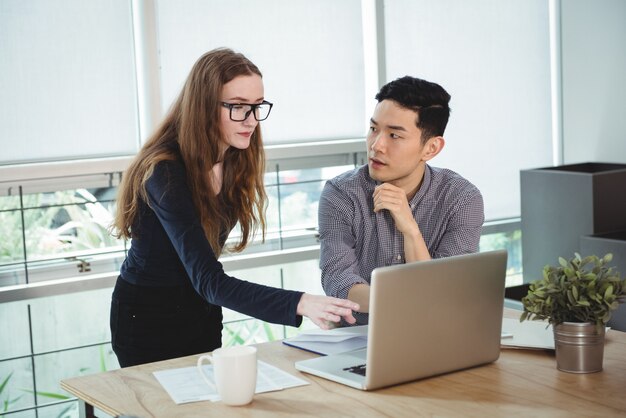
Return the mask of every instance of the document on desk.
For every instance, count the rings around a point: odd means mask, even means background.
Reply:
[[[541,349],[555,349],[554,339],[552,326],[545,322],[537,321],[528,321],[520,322],[519,319],[503,318],[502,333],[510,337],[501,339],[501,348]]]
[[[294,337],[283,340],[283,344],[324,355],[335,354],[365,348],[367,344],[368,325],[359,326],[335,328],[331,330],[323,330],[317,329],[305,331]]]
[[[173,400],[177,404],[209,400],[213,402],[221,400],[219,394],[213,389],[209,387],[200,375],[196,366],[189,367],[157,371],[153,373],[156,378]],[[258,361],[256,393],[260,393],[280,390],[309,384],[309,382],[296,377],[262,361]],[[206,363],[203,368],[208,378],[214,382],[212,365]]]

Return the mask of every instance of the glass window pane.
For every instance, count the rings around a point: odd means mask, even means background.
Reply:
[[[351,138],[361,136],[365,133],[363,52],[361,0],[320,0],[312,1],[276,0],[269,2],[242,0],[223,2],[209,2],[202,0],[171,1],[161,0],[158,4],[158,22],[162,71],[161,76],[162,83],[163,111],[167,109],[179,93],[182,85],[194,62],[205,52],[217,47],[227,46],[245,54],[259,67],[264,76],[265,97],[275,105],[269,118],[262,123],[266,143],[332,138]]]
[[[46,417],[55,418],[80,418],[79,405],[77,400],[73,401],[65,402],[60,404],[40,407],[37,410],[37,415],[33,415],[32,417],[42,418]],[[13,416],[9,416],[11,417],[6,418],[13,418]]]
[[[349,166],[343,166],[281,171],[279,177],[281,183],[279,187],[280,201],[281,227],[286,230],[292,230],[317,229],[318,224],[317,220],[319,199],[326,181],[346,171],[355,168],[351,165]]]
[[[229,309],[223,308],[224,321],[224,328],[222,332],[222,340],[223,346],[254,344],[284,338],[284,333],[282,325],[267,323],[250,317],[241,313]],[[278,288],[282,288],[281,269],[279,266],[270,266],[251,269],[247,269],[227,271],[227,274],[245,280]]]
[[[112,289],[103,289],[86,292],[74,293],[51,297],[30,300],[32,318],[33,336],[33,346],[36,353],[46,352],[91,344],[95,344],[110,341],[109,314]]]
[[[506,287],[512,286],[521,285],[523,281],[522,272],[522,258],[521,229],[508,232],[504,232],[482,235],[480,239],[479,251],[488,251],[502,249],[506,249],[508,253],[507,264],[507,268]]]
[[[222,334],[222,341],[224,347],[236,345],[241,345],[256,344],[284,338],[284,326],[277,324],[273,324],[254,319],[248,319],[224,324],[224,328]]]
[[[323,168],[312,168],[314,169],[291,170],[284,170],[279,172],[280,184],[290,184],[306,182],[317,181],[321,180],[323,178],[322,176]]]
[[[321,272],[319,268],[319,260],[311,260],[286,264],[282,266],[284,279],[284,287],[287,289],[301,291],[313,294],[324,294],[321,284]]]
[[[101,345],[47,354],[35,357],[35,374],[37,381],[37,400],[39,405],[55,402],[61,397],[67,396],[68,398],[73,397],[60,387],[60,380],[78,376],[98,373],[119,368],[116,358],[109,343]]]
[[[22,358],[13,360],[0,362],[0,384],[6,380],[5,388],[0,391],[0,413],[34,406],[33,384],[32,367],[30,358]],[[35,414],[31,411],[27,412],[8,415],[10,417],[20,416],[23,417],[27,416],[31,417]]]
[[[36,198],[25,211],[27,229],[26,235],[28,259],[34,259],[56,254],[84,251],[115,246],[121,244],[111,236],[108,230],[112,220],[111,208],[111,202],[100,203],[86,188],[52,193],[46,193],[31,197]]]
[[[3,147],[1,162],[6,163],[40,161],[52,161],[70,158],[118,155],[135,153],[138,144],[136,90],[135,83],[131,6],[130,2],[66,0],[61,3],[44,0],[12,1],[0,1],[0,42],[2,53],[2,64],[0,68],[0,90],[3,96],[12,99],[0,101],[0,137],[12,145]]]
[[[0,196],[0,211],[16,210],[20,208],[20,197],[17,195],[11,195],[9,196]]]
[[[299,183],[282,185],[280,189],[281,212],[282,228],[285,230],[301,230],[310,228],[317,229],[317,220],[319,199],[324,181],[307,181]]]
[[[319,268],[319,260],[311,260],[293,263],[288,263],[283,266],[284,285],[285,289],[297,290],[312,294],[324,294],[321,284],[321,272]],[[299,328],[289,327],[285,327],[286,337],[294,336],[304,330],[319,328],[314,323],[307,318],[304,318],[303,322]]]
[[[347,171],[351,170],[355,168],[355,166],[351,165],[347,165],[343,166],[329,167],[322,168],[322,178],[326,179],[327,180],[331,179]]]
[[[472,1],[470,8],[464,0],[449,0],[434,2],[426,0],[399,0],[385,2],[386,58],[388,81],[408,74],[441,84],[452,95],[451,104],[452,112],[445,136],[447,141],[443,152],[431,161],[432,165],[453,169],[476,184],[483,193],[487,220],[520,216],[519,170],[525,168],[552,165],[549,25],[548,2],[541,0],[516,1],[484,0]]]
[[[268,232],[275,232],[279,231],[280,225],[280,215],[278,205],[278,188],[275,184],[274,186],[266,186],[266,192],[268,199],[268,203],[266,211],[266,218],[267,228]]]
[[[28,317],[28,301],[18,301],[16,302],[0,303],[0,334],[2,337],[2,342],[0,345],[0,359],[10,358],[28,355],[31,353]]]
[[[19,209],[20,205],[19,196],[2,196],[0,199],[0,237],[3,237],[0,241],[0,285],[16,284],[18,283],[3,283],[8,279],[4,274],[5,268],[11,270],[15,268],[6,265],[13,265],[24,261],[24,255],[22,215]]]
[[[273,250],[285,248],[274,240],[283,239],[289,235],[298,234],[311,235],[317,228],[317,208],[320,195],[326,181],[331,178],[353,168],[353,165],[331,167],[313,168],[297,170],[288,170],[266,173],[264,181],[268,202],[266,213],[267,230],[266,241],[263,248],[267,250]],[[230,239],[234,240],[241,233],[237,226],[230,234]],[[260,245],[260,236],[256,236],[255,245]],[[312,245],[303,243],[307,241],[299,241],[305,245]]]

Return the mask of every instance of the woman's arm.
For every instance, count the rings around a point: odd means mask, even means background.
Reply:
[[[300,315],[306,316],[319,325],[329,318],[345,317],[348,322],[353,315],[349,311],[352,302],[321,296],[305,295],[301,292],[281,289],[237,279],[226,274],[208,242],[201,225],[187,185],[183,164],[176,161],[163,161],[156,166],[152,175],[146,184],[150,206],[163,226],[196,291],[209,302],[270,322],[294,326],[299,326],[302,319]]]

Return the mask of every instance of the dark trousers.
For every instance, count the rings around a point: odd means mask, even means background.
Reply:
[[[118,277],[113,293],[111,306],[110,321],[113,348],[121,367],[125,367],[211,351],[221,346],[222,316],[221,307],[210,304],[197,294],[189,282],[177,287],[150,287],[133,285]]]

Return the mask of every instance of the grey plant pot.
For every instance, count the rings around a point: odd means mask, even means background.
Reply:
[[[522,170],[520,174],[521,186],[521,215],[524,282],[530,282],[541,277],[543,267],[548,264],[552,265],[561,257],[569,258],[579,251],[579,242],[580,236],[611,232],[626,229],[626,164],[590,163]]]
[[[574,373],[590,373],[602,371],[603,366],[603,360],[605,331],[603,327],[599,333],[594,323],[564,322],[553,327],[554,333],[556,355],[557,369],[565,372]]]

